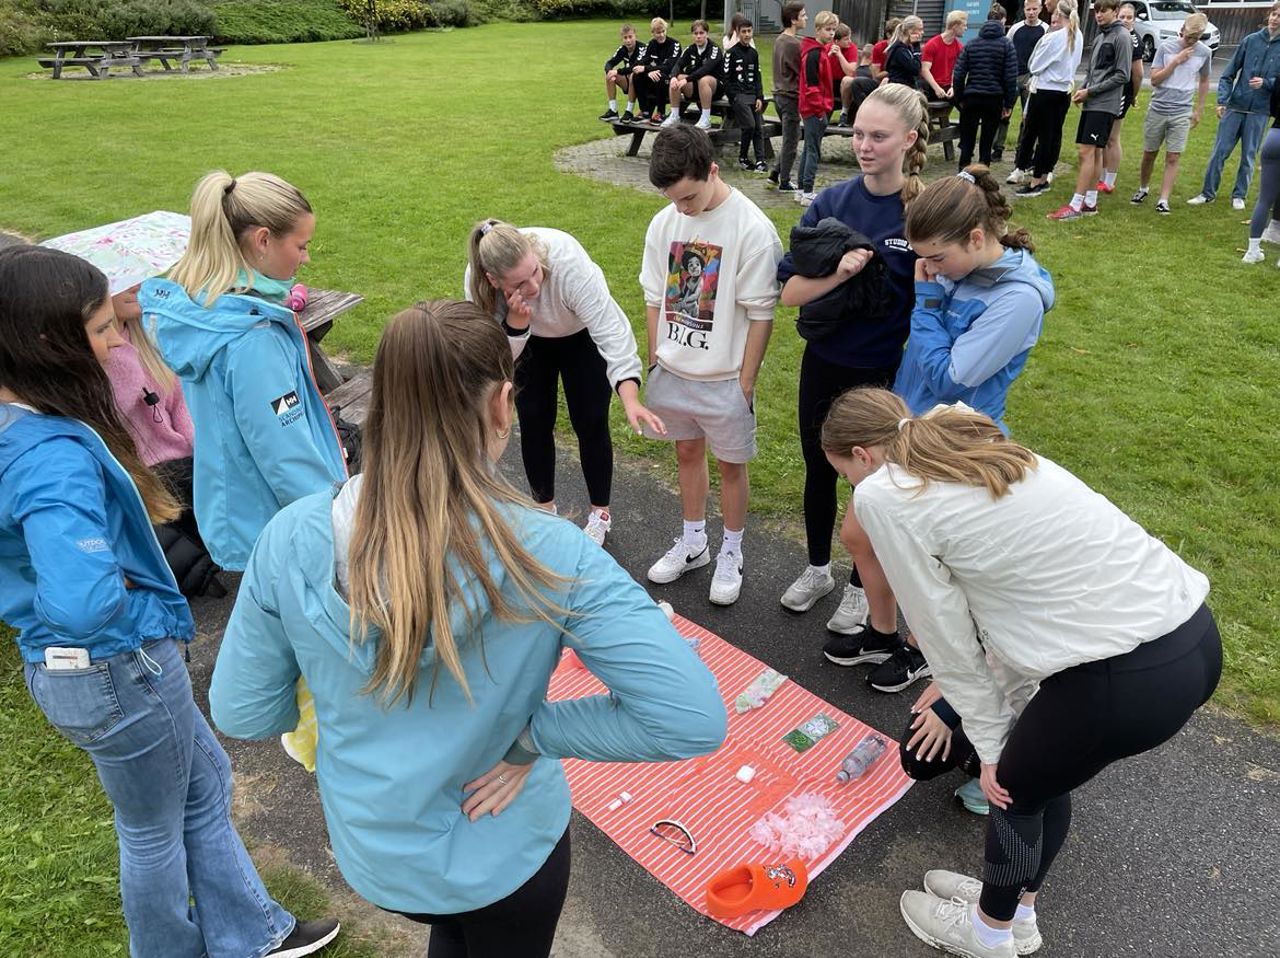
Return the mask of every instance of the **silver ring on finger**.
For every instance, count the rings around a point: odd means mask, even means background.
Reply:
[[[508,781],[503,773],[498,775],[497,780],[503,785],[507,785]]]

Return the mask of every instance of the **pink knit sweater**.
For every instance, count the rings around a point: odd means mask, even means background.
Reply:
[[[158,463],[192,456],[194,431],[179,382],[175,379],[167,393],[161,390],[145,370],[127,332],[122,331],[125,344],[111,350],[105,367],[113,388],[116,405],[134,439],[138,453],[148,468]],[[149,405],[146,399],[154,397],[155,402]]]

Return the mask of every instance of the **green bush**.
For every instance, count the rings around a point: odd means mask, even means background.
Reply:
[[[217,21],[216,34],[220,42],[248,44],[309,42],[358,38],[364,34],[362,28],[346,16],[336,0],[216,0],[213,7]]]
[[[429,5],[429,11],[432,25],[440,27],[467,27],[476,23],[470,3],[466,0],[432,0]]]
[[[34,52],[46,40],[69,39],[120,39],[135,35],[212,35],[214,31],[214,15],[209,6],[197,0],[0,0],[0,55]]]
[[[401,32],[424,28],[433,22],[431,10],[427,3],[422,0],[375,0],[373,11],[376,21],[376,28],[378,33]],[[339,0],[340,6],[354,22],[367,27],[366,20],[370,13],[369,0]]]
[[[20,55],[38,50],[46,38],[46,32],[35,17],[27,11],[6,0],[0,0],[0,57]]]

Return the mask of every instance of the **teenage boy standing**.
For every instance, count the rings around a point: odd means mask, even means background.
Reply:
[[[1104,149],[1109,139],[1111,128],[1123,106],[1126,87],[1130,80],[1132,43],[1128,33],[1118,19],[1120,0],[1097,0],[1094,16],[1100,31],[1095,40],[1084,85],[1073,94],[1071,102],[1083,105],[1076,137],[1079,158],[1076,190],[1070,202],[1046,217],[1052,220],[1071,220],[1097,213],[1097,183],[1101,175]]]
[[[720,178],[713,145],[707,133],[684,124],[662,130],[654,142],[649,171],[650,180],[672,203],[657,213],[648,227],[640,279],[646,301],[649,371],[645,401],[667,424],[665,437],[646,430],[647,437],[675,440],[684,529],[670,550],[647,570],[650,581],[666,584],[711,561],[705,519],[709,484],[707,448],[716,459],[721,481],[721,510],[725,529],[708,597],[715,604],[730,605],[739,597],[743,576],[742,542],[748,503],[748,462],[756,455],[754,389],[771,332],[778,293],[776,270],[784,252],[775,227],[754,203]]]
[[[774,107],[781,121],[782,142],[777,164],[769,178],[782,191],[795,192],[797,188],[790,180],[799,141],[800,119],[798,100],[801,42],[796,33],[807,25],[807,12],[800,0],[789,0],[781,9],[782,32],[775,42],[772,57],[773,95]]]

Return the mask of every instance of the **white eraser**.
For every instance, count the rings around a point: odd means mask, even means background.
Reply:
[[[736,773],[736,779],[743,783],[747,783],[751,782],[757,772],[751,765],[744,765]]]

